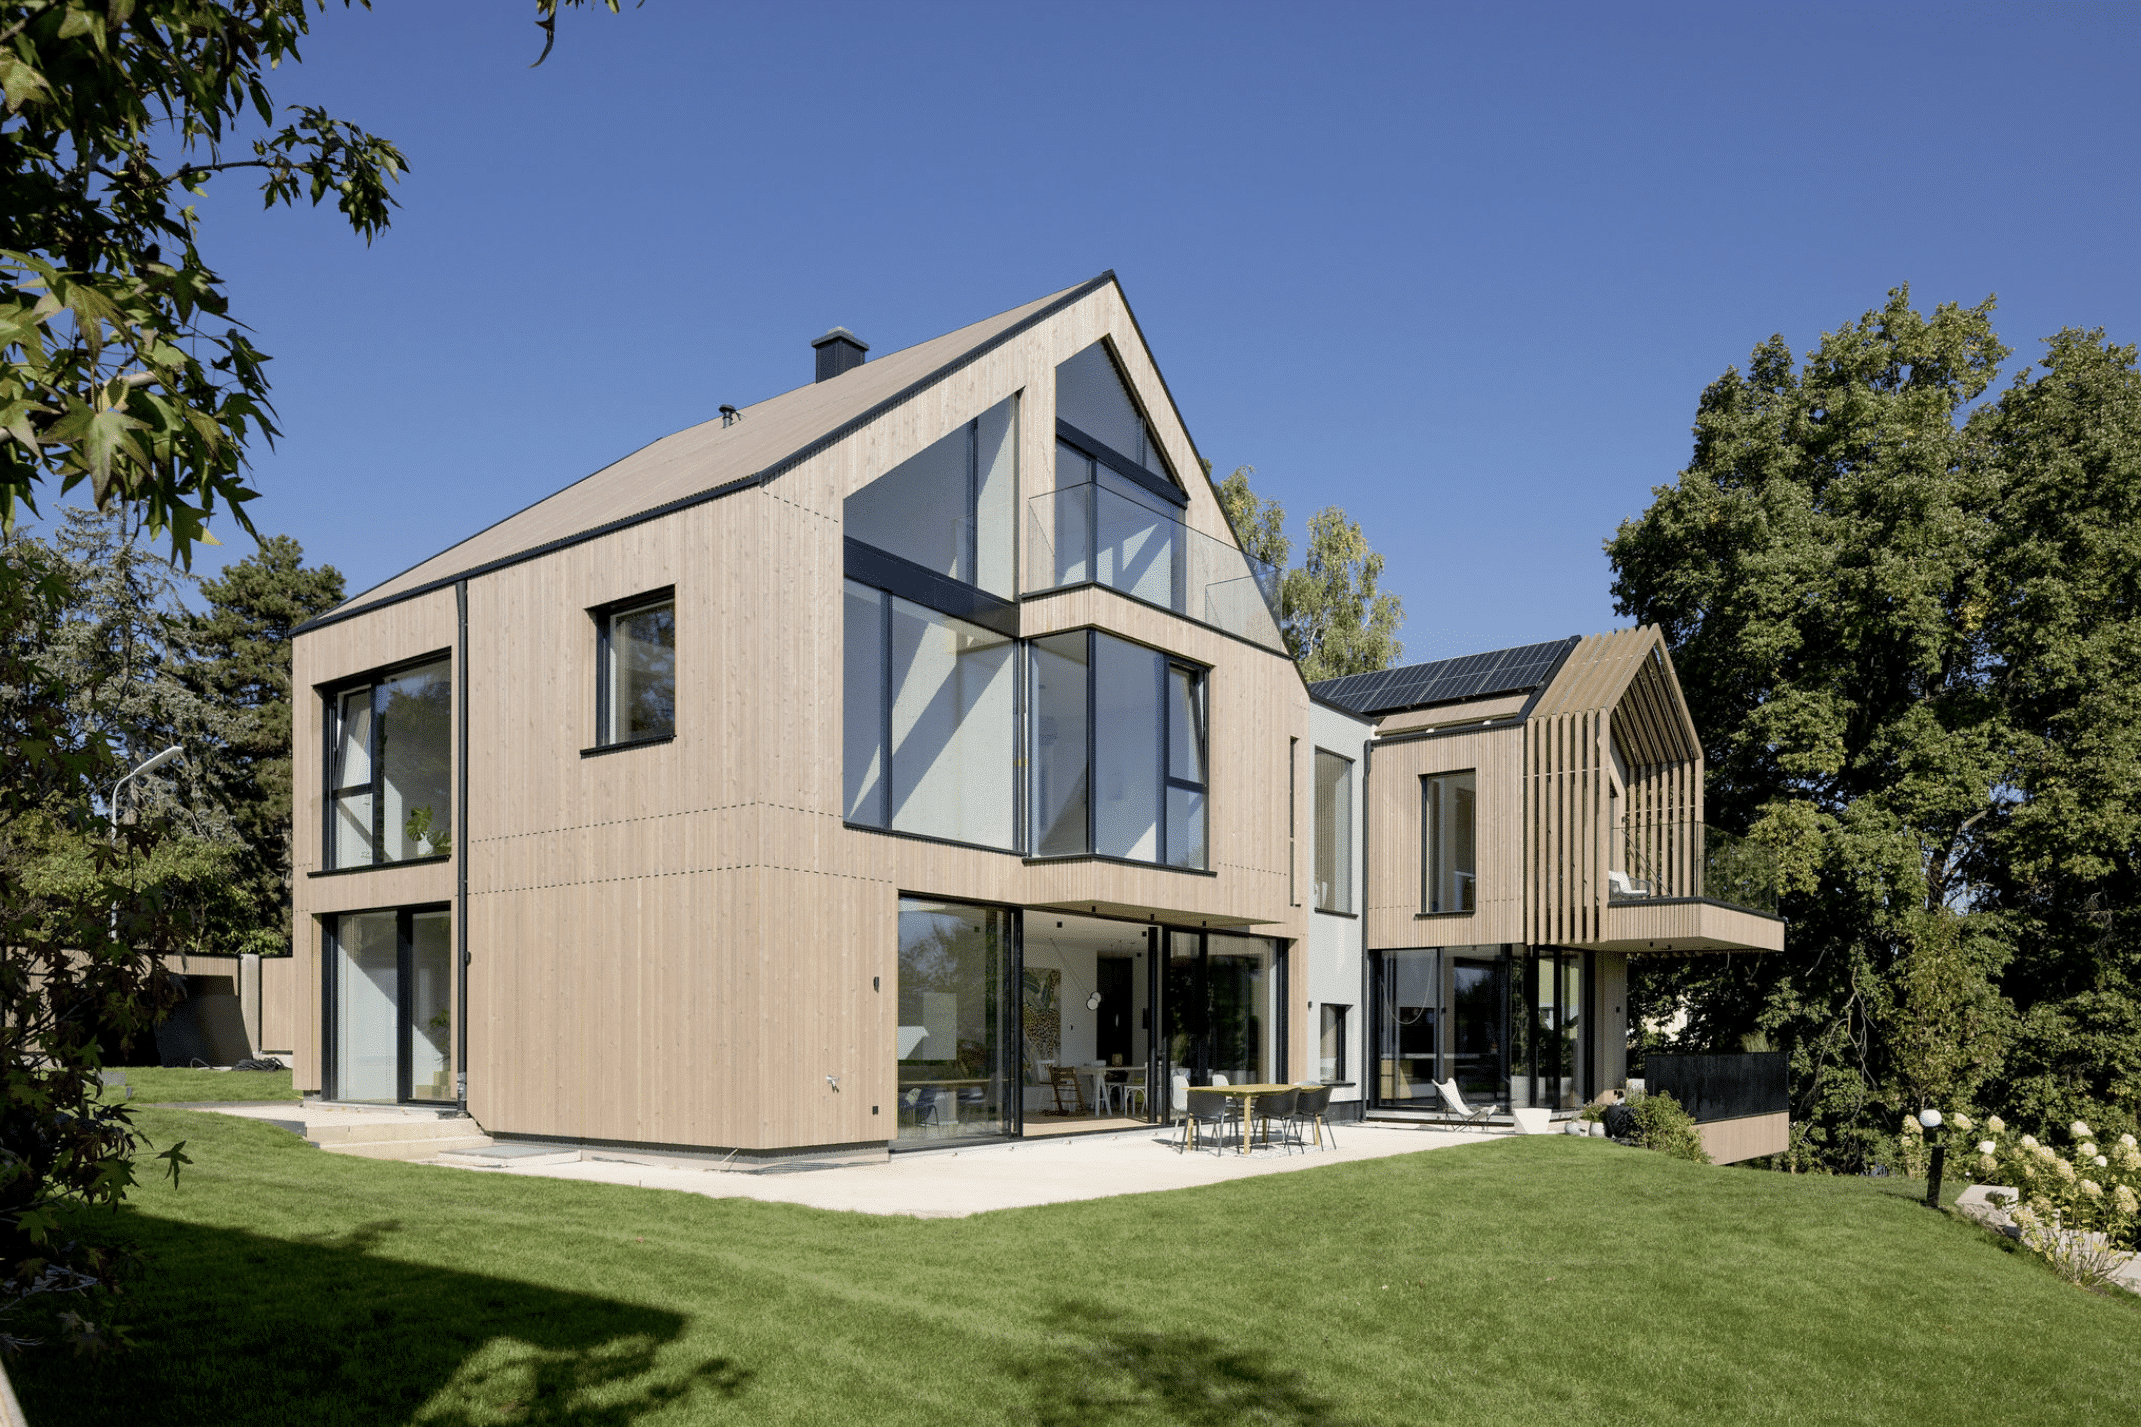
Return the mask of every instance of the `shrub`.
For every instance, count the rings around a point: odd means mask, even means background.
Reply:
[[[2066,1278],[2090,1285],[2100,1282],[2126,1251],[2141,1251],[2141,1146],[2130,1132],[2110,1141],[2099,1138],[2085,1122],[2077,1121],[2067,1128],[2073,1144],[2067,1155],[2027,1134],[2015,1136],[1997,1116],[1988,1117],[1982,1128],[1959,1115],[1954,1122],[1967,1142],[1963,1155],[1973,1178],[2013,1189],[2021,1201],[2010,1210],[2025,1243]]]
[[[1670,1093],[1659,1092],[1645,1095],[1633,1103],[1632,1112],[1635,1122],[1635,1144],[1695,1163],[1707,1164],[1711,1162],[1692,1117]]]

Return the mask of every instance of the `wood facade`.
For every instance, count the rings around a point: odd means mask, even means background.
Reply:
[[[1020,602],[1021,638],[1090,625],[1206,667],[1209,732],[1209,873],[1097,860],[1052,862],[853,827],[842,822],[843,500],[1006,397],[1018,396],[1019,515],[1054,479],[1054,367],[1095,341],[1107,341],[1190,499],[1181,522],[1212,539],[1231,539],[1225,517],[1116,285],[1106,281],[766,480],[523,558],[508,558],[517,539],[549,540],[660,496],[719,486],[721,426],[671,438],[647,480],[591,505],[590,485],[617,485],[610,472],[566,493],[565,513],[536,506],[517,535],[508,523],[365,596],[296,640],[296,741],[299,963],[308,1011],[297,1049],[301,1085],[322,1084],[323,919],[340,912],[441,902],[466,915],[467,1107],[492,1132],[618,1143],[766,1151],[887,1141],[895,1123],[898,909],[901,894],[1108,915],[1299,940],[1307,913],[1292,903],[1288,821],[1287,757],[1307,732],[1308,692],[1286,656],[1095,585],[1037,594]],[[325,690],[353,675],[445,650],[467,692],[466,806],[456,807],[454,857],[425,865],[320,873]],[[582,756],[594,743],[595,607],[663,587],[675,588],[677,695],[674,739]],[[871,401],[956,354],[940,340],[744,412],[735,430],[763,433],[745,464],[765,460],[839,414],[830,389],[855,379]],[[1304,1064],[1309,1017],[1293,1008],[1286,1063]],[[709,468],[695,477],[675,468],[696,451]],[[464,558],[481,567],[441,585]]]

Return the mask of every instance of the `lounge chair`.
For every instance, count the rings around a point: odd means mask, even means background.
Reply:
[[[1476,1124],[1483,1128],[1487,1119],[1492,1113],[1492,1106],[1471,1107],[1466,1104],[1454,1079],[1443,1082],[1435,1082],[1435,1088],[1443,1105],[1447,1122],[1467,1126]]]

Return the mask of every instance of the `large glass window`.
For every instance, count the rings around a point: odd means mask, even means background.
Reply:
[[[1008,599],[1015,595],[1013,527],[1016,502],[1016,397],[998,404],[847,498],[844,504],[844,534],[937,574]]]
[[[1038,857],[1073,855],[1089,852],[1088,819],[1089,720],[1088,697],[1090,641],[1086,630],[1037,638],[1030,645],[1032,691],[1029,710],[1031,728],[1030,789],[1033,829],[1031,852]]]
[[[1373,952],[1375,1099],[1384,1105],[1435,1104],[1433,1081],[1454,1080],[1468,1105],[1495,1104],[1574,1110],[1587,1097],[1586,960],[1582,953],[1550,949],[1465,946]]]
[[[451,852],[451,715],[450,662],[443,659],[387,675],[372,683],[338,691],[329,698],[330,742],[326,866],[340,868],[389,863]]]
[[[1034,855],[1053,856],[1090,853],[1192,869],[1208,866],[1208,753],[1205,671],[1093,630],[1037,638],[1032,644],[1029,791]]]
[[[670,737],[675,733],[676,666],[675,661],[675,599],[667,595],[597,611],[598,641],[598,688],[597,745],[603,746]]]
[[[898,1037],[896,1139],[909,1142],[1006,1133],[1010,1044],[1012,914],[1006,910],[904,898],[899,907]]]
[[[390,910],[340,915],[330,922],[332,983],[331,1038],[332,1093],[337,1099],[362,1102],[451,1101],[458,1099],[454,1070],[454,979],[450,915],[444,908]]]
[[[1168,933],[1164,1007],[1168,1072],[1185,1076],[1191,1085],[1206,1085],[1223,1076],[1229,1084],[1265,1084],[1286,1073],[1280,1049],[1283,982],[1276,943],[1267,938],[1177,930]]]
[[[1150,472],[1165,478],[1170,470],[1149,427],[1135,405],[1105,343],[1093,343],[1059,365],[1056,370],[1056,409],[1058,420]]]
[[[1476,772],[1468,770],[1423,777],[1423,910],[1429,913],[1470,912],[1476,910]]]
[[[1013,850],[1017,831],[1014,641],[1000,634],[849,581],[845,592],[844,787],[849,822],[948,840]]]
[[[1355,910],[1353,894],[1353,761],[1319,748],[1315,753],[1315,881],[1317,909],[1351,914]]]
[[[1442,1010],[1442,953],[1432,949],[1400,949],[1374,953],[1376,1066],[1375,1098],[1382,1105],[1434,1104]]]

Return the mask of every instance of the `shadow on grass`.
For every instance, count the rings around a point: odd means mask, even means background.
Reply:
[[[127,1234],[152,1260],[123,1316],[137,1347],[86,1365],[46,1348],[9,1365],[28,1417],[42,1427],[130,1422],[167,1424],[304,1423],[310,1426],[404,1423],[451,1427],[506,1423],[567,1427],[619,1427],[690,1398],[739,1398],[749,1389],[753,1372],[726,1357],[681,1363],[660,1358],[687,1326],[679,1313],[388,1258],[403,1227],[391,1219],[294,1241],[129,1215]]]
[[[1306,1388],[1300,1371],[1278,1365],[1264,1348],[1231,1346],[1203,1333],[1154,1330],[1131,1324],[1121,1314],[1092,1304],[1062,1303],[1043,1319],[1047,1330],[1061,1345],[1058,1353],[1012,1368],[1032,1393],[1031,1421],[1042,1427],[1089,1427],[1146,1422],[1180,1424],[1184,1427],[1239,1427],[1243,1424],[1269,1424],[1273,1427],[1345,1427],[1334,1403]]]

